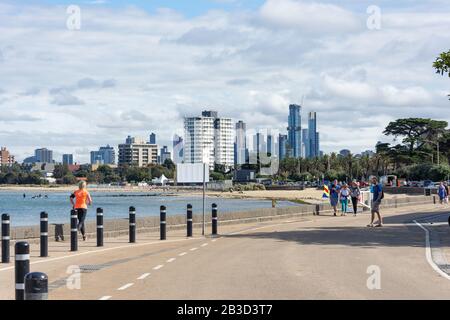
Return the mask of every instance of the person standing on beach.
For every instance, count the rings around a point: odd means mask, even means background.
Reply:
[[[334,212],[334,216],[338,215],[337,214],[337,206],[339,199],[339,191],[340,187],[337,180],[333,180],[335,181],[330,185],[329,189],[330,191],[330,203],[333,208]]]
[[[87,186],[85,181],[81,181],[79,184],[79,189],[75,191],[70,195],[70,201],[74,210],[76,210],[78,217],[78,224],[77,228],[81,233],[84,241],[86,240],[85,229],[85,220],[87,213],[87,209],[88,205],[92,205],[92,199],[89,193],[86,188]]]
[[[374,176],[372,179],[372,187],[373,197],[371,209],[371,223],[366,226],[370,227],[374,227],[374,224],[375,214],[376,214],[378,218],[378,222],[375,226],[376,227],[382,227],[383,223],[382,218],[380,212],[380,207],[381,201],[383,198],[383,190],[381,184],[378,183],[378,179]]]
[[[348,199],[350,195],[350,191],[347,184],[345,182],[339,192],[339,198],[341,205],[341,209],[342,211],[341,216],[346,216],[348,207]]]
[[[357,214],[357,210],[358,202],[360,198],[361,192],[358,184],[356,180],[353,180],[352,183],[350,190],[352,205],[355,217]]]
[[[440,201],[440,204],[442,204],[444,203],[446,198],[447,198],[448,194],[445,187],[443,182],[441,182],[438,189],[438,193]]]

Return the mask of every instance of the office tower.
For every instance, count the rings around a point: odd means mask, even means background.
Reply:
[[[114,148],[109,145],[107,145],[103,147],[100,147],[98,151],[91,151],[90,156],[91,154],[91,164],[97,164],[114,165],[116,162],[116,154]]]
[[[279,149],[278,155],[280,160],[282,160],[286,158],[287,156],[287,143],[288,137],[289,136],[280,134],[278,143]]]
[[[317,119],[316,112],[309,112],[308,117],[308,129],[309,151],[307,154],[309,158],[319,157],[319,150],[320,152],[319,145],[317,129]]]
[[[63,154],[62,159],[62,164],[65,165],[73,165],[73,154]]]
[[[158,146],[156,145],[147,143],[144,139],[132,137],[128,136],[124,144],[119,144],[119,158],[118,165],[126,165],[142,167],[148,166],[150,164],[157,164],[158,156]]]
[[[309,145],[310,147],[309,138],[309,133],[308,129],[302,129],[302,151],[301,156],[304,158],[308,158],[309,156],[309,149],[310,151]]]
[[[247,161],[246,155],[247,151],[246,125],[243,121],[238,121],[235,127],[236,131],[235,148],[235,165],[241,165],[246,163]]]
[[[181,163],[183,162],[184,154],[184,142],[183,138],[175,134],[173,138],[173,159],[174,163]]]
[[[289,106],[288,129],[288,141],[290,148],[292,151],[292,156],[297,158],[301,156],[301,106],[293,104]]]
[[[53,163],[53,151],[46,148],[35,149],[35,160],[36,162],[45,163]]]
[[[149,137],[149,143],[152,144],[156,144],[156,135],[155,133],[151,133]]]
[[[234,160],[233,129],[232,120],[229,118],[219,118],[217,111],[203,111],[201,117],[185,117],[184,124],[185,133],[184,160],[185,163],[201,163],[205,162],[209,164],[210,169],[214,169],[214,164],[219,164],[228,167],[233,166]]]
[[[164,164],[167,159],[170,159],[171,161],[171,152],[169,151],[167,146],[162,146],[164,147],[160,149],[160,164]]]
[[[267,154],[273,155],[273,136],[269,133],[268,132],[267,139],[267,143],[266,148]]]
[[[7,147],[1,147],[0,150],[0,165],[9,166],[13,164],[14,164],[15,160],[13,155],[11,155],[9,151],[5,148]]]

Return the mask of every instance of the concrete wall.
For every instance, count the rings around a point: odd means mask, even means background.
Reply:
[[[330,212],[332,207],[328,204],[321,204],[319,205],[308,205],[278,208],[267,208],[237,212],[227,212],[221,213],[219,208],[219,224],[226,224],[263,221],[272,220],[287,217],[315,215],[318,208],[320,213]],[[114,219],[104,221],[104,237],[115,237],[128,234],[129,226],[128,219]],[[401,199],[384,199],[382,203],[383,208],[393,208],[404,206],[422,204],[429,204],[433,203],[433,197],[419,196]],[[17,239],[38,240],[40,231],[38,226],[33,226],[29,227],[11,227],[11,239]],[[137,233],[150,232],[159,232],[159,217],[145,217],[139,218],[139,213],[137,213]],[[177,215],[171,216],[168,213],[167,220],[167,230],[186,229],[186,215]],[[95,235],[96,231],[96,226],[95,222],[87,222],[86,227],[87,235]],[[194,222],[194,228],[201,228],[202,215],[197,214],[193,216]],[[70,222],[64,225],[64,231],[65,241],[70,241]],[[49,237],[50,241],[54,241],[54,227],[49,221]],[[206,220],[209,227],[211,219],[211,212],[206,213]]]

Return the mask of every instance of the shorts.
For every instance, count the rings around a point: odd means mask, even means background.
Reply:
[[[375,201],[377,202],[372,202],[371,212],[374,213],[376,212],[379,213],[381,201]]]

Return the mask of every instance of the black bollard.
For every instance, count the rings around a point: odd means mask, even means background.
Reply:
[[[48,255],[48,214],[45,212],[41,212],[40,217],[40,257],[47,257]]]
[[[433,204],[436,204],[436,196],[433,196]]]
[[[45,273],[37,272],[32,272],[34,273],[29,273],[25,275],[25,287],[24,300],[48,300],[48,278]]]
[[[25,287],[24,282],[25,275],[29,273],[30,270],[29,251],[30,250],[28,242],[17,242],[15,245],[15,294],[16,300],[24,300],[24,291]]]
[[[103,224],[103,209],[101,208],[97,208],[96,224],[97,226],[97,247],[101,247],[104,245],[103,238],[104,227]]]
[[[320,204],[316,204],[315,213],[316,215],[320,215]]]
[[[218,223],[218,215],[217,204],[213,203],[212,206],[212,235],[217,235]]]
[[[450,225],[450,217],[449,215],[448,221],[449,227]]]
[[[193,225],[193,213],[192,208],[193,208],[191,204],[188,204],[187,207],[187,237],[192,237],[193,235],[193,229],[192,231]]]
[[[165,206],[161,206],[160,209],[160,240],[166,240],[166,208]]]
[[[2,225],[1,229],[2,239],[1,244],[2,242],[2,263],[9,263],[10,261],[10,216],[7,214],[3,214],[2,217]]]
[[[130,208],[129,206],[129,243],[135,243],[136,241],[136,211],[135,207],[131,206]]]
[[[71,224],[70,222],[71,230],[71,251],[77,251],[78,249],[78,236],[77,221],[78,223],[77,217],[78,219],[76,210],[71,210]]]

